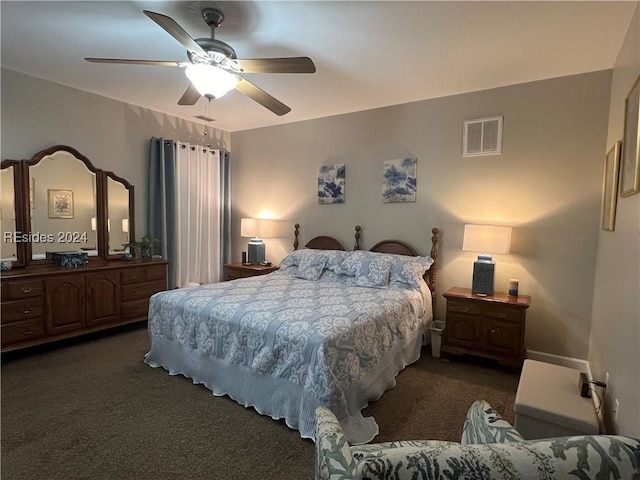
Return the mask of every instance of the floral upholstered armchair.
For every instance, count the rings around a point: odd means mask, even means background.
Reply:
[[[577,479],[609,479],[640,480],[640,441],[623,436],[593,435],[551,438],[539,440],[526,440],[485,401],[476,401],[467,412],[461,443],[441,441],[402,441],[354,446],[348,444],[338,421],[331,411],[323,407],[316,409],[316,480],[387,479],[391,480],[446,479],[482,480],[487,479]]]

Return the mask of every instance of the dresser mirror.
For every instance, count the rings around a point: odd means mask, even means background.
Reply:
[[[68,251],[84,251],[90,256],[98,256],[97,215],[97,176],[92,167],[67,150],[58,150],[41,158],[28,168],[30,189],[29,198],[31,209],[31,232],[36,233],[39,241],[34,238],[31,244],[31,260],[45,260],[47,252]]]
[[[52,263],[50,252],[85,252],[90,260],[123,258],[124,249],[123,244],[134,238],[133,186],[113,173],[95,168],[89,159],[71,147],[58,145],[37,153],[31,160],[6,160],[2,162],[2,232],[5,240],[12,231],[21,233],[23,241],[2,241],[2,258],[16,259],[15,264]]]
[[[133,186],[123,179],[118,177],[111,172],[106,172],[107,198],[107,220],[108,242],[108,255],[121,257],[125,250],[124,244],[128,243],[134,237],[133,232],[134,225],[131,219],[133,215]]]

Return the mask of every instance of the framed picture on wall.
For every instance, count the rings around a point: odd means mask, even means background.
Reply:
[[[324,165],[319,168],[318,177],[318,204],[341,204],[345,203],[345,164],[336,164],[334,165]]]
[[[619,140],[609,151],[606,156],[605,162],[603,188],[602,209],[602,229],[606,231],[614,231],[615,227],[615,222],[617,202],[619,174],[619,164],[621,147],[621,143]]]
[[[639,76],[626,99],[625,104],[624,135],[623,143],[622,162],[620,195],[624,197],[640,192],[640,131],[639,127],[640,121],[640,76]]]
[[[49,218],[72,219],[74,216],[73,191],[69,190],[60,190],[48,189],[48,213]]]

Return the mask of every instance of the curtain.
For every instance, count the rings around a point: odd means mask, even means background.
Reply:
[[[169,260],[168,271],[168,288],[175,288],[175,262],[176,230],[175,185],[175,143],[171,140],[165,140],[161,138],[152,137],[150,144],[149,163],[148,204],[148,233],[155,241],[153,245],[153,254],[161,254],[163,258]]]
[[[175,270],[177,287],[183,286],[189,283],[214,283],[222,279],[224,265],[230,257],[229,156],[227,152],[178,142],[176,146],[176,226],[177,234]]]

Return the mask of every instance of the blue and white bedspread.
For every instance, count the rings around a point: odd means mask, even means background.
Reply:
[[[216,395],[228,395],[237,401],[275,419],[283,418],[290,427],[298,429],[304,438],[314,438],[314,411],[317,406],[328,406],[341,421],[351,443],[363,443],[371,440],[379,431],[373,418],[364,418],[361,413],[368,401],[379,398],[385,390],[394,386],[396,373],[419,358],[425,324],[431,314],[425,314],[425,298],[419,290],[402,288],[368,288],[350,285],[334,279],[310,281],[278,271],[267,275],[157,293],[151,298],[149,316],[150,350],[144,361],[154,367],[163,367],[173,374],[182,374],[206,386]]]

